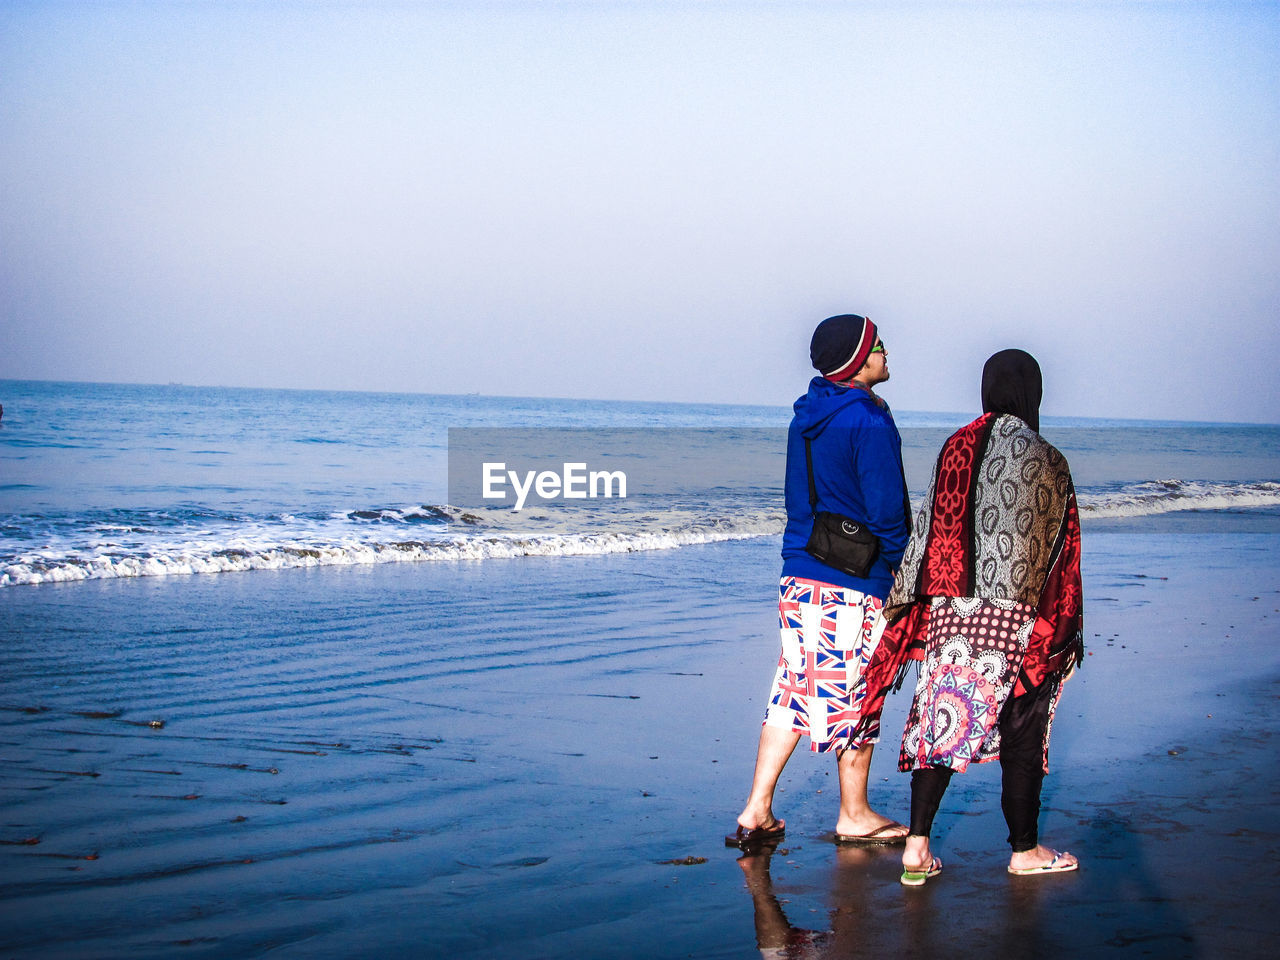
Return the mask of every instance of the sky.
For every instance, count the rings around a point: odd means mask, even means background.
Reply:
[[[1280,3],[541,2],[473,3],[0,2],[0,378],[76,380],[787,405],[806,388],[809,335],[824,316],[852,311],[874,318],[888,347],[892,379],[880,390],[898,410],[976,411],[981,364],[994,351],[1016,345],[1036,355],[1045,374],[1044,415],[1280,422]]]

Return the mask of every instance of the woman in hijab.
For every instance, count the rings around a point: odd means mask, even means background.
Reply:
[[[898,768],[913,771],[910,828],[903,857],[902,883],[918,887],[941,871],[942,861],[931,853],[928,834],[951,776],[971,763],[1000,759],[1003,777],[1001,805],[1009,828],[1010,874],[1026,875],[1076,870],[1078,859],[1039,844],[1038,820],[1052,718],[1063,683],[1083,657],[1079,522],[1073,485],[1066,459],[1038,434],[1041,375],[1035,359],[1021,350],[1003,350],[986,361],[982,381],[983,415],[954,434],[945,444],[884,610],[888,626],[866,674],[868,687],[861,718],[849,739],[852,746],[874,741],[886,691],[902,683],[910,660],[920,662],[919,679],[904,733]]]

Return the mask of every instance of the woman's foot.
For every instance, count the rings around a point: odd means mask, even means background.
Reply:
[[[1073,871],[1079,868],[1079,860],[1068,852],[1059,852],[1042,845],[1027,851],[1014,852],[1011,857],[1007,872],[1014,875],[1032,875]]]
[[[921,886],[930,878],[941,872],[943,861],[932,855],[928,836],[910,835],[906,839],[906,846],[902,855],[903,872],[900,879],[902,884],[910,886]]]
[[[931,857],[927,866],[923,864],[913,866],[909,866],[904,863],[904,869],[899,881],[904,885],[911,886],[922,886],[930,879],[940,874],[942,867],[942,860],[937,857]]]

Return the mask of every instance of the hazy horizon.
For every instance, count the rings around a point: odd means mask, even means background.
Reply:
[[[808,337],[823,316],[854,311],[880,324],[894,377],[881,390],[896,410],[973,411],[983,360],[1005,346],[1028,349],[1045,371],[1044,415],[1209,422],[1280,423],[1280,3],[534,3],[0,3],[0,378],[788,406],[809,380]]]
[[[0,378],[0,383],[44,383],[64,385],[82,384],[91,386],[181,388],[220,390],[277,391],[307,393],[341,393],[406,396],[481,397],[488,399],[563,402],[590,402],[627,405],[668,404],[675,406],[719,406],[790,410],[793,402],[777,403],[683,400],[658,400],[635,397],[585,397],[550,395],[487,393],[482,391],[456,392],[438,392],[403,390],[371,390],[354,388],[288,387],[207,383],[85,380],[67,380]],[[1067,419],[1131,421],[1136,424],[1186,424],[1229,426],[1280,426],[1280,421],[1248,420],[1237,421],[1126,417],[1119,416],[1087,417],[1068,414],[1044,414],[1041,421]],[[947,416],[951,415],[968,420],[980,414],[980,402],[976,399],[969,408],[922,408],[894,405],[893,410],[899,414]],[[0,395],[0,408],[6,400]]]

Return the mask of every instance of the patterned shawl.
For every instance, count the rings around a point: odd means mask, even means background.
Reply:
[[[1036,607],[1046,582],[1073,489],[1066,458],[1017,416],[985,414],[953,435],[942,448],[928,494],[884,610],[891,624],[905,614],[909,605],[924,597],[943,596],[1014,600]]]
[[[944,445],[883,613],[888,624],[864,673],[865,691],[849,743],[857,747],[878,737],[880,714],[889,689],[902,685],[910,659],[920,659],[928,625],[928,597],[939,596],[1015,600],[1038,611],[1015,693],[1031,690],[1047,679],[1066,675],[1084,657],[1079,524],[1074,489],[1066,459],[1018,416],[988,412],[953,435]]]

